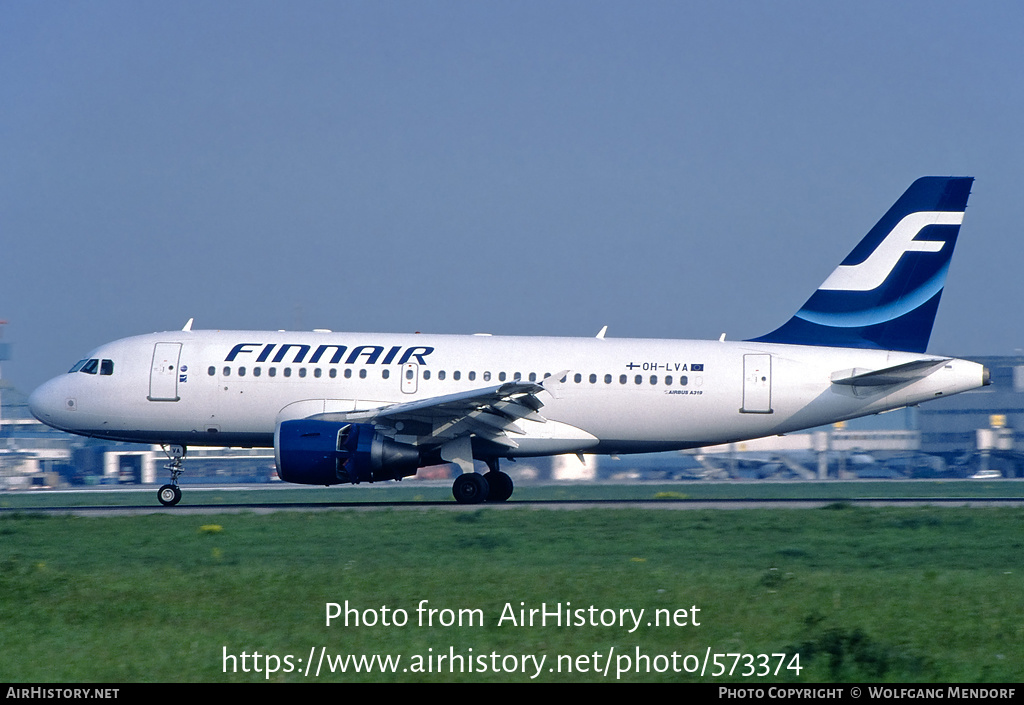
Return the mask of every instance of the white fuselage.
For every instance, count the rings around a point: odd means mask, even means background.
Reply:
[[[951,358],[923,377],[899,385],[853,386],[833,383],[838,372],[878,370],[934,356],[879,350],[742,342],[635,339],[568,338],[247,331],[177,331],[126,338],[101,346],[88,357],[113,363],[108,374],[72,372],[48,381],[31,396],[32,413],[49,425],[83,435],[124,441],[219,446],[272,446],[278,422],[332,412],[350,412],[495,386],[516,379],[538,382],[553,374],[565,379],[541,394],[543,421],[524,420],[507,457],[579,452],[614,454],[682,449],[789,432],[914,404],[983,386],[985,372],[980,364]]]

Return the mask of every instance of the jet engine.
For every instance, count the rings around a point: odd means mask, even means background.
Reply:
[[[280,422],[275,432],[275,454],[279,477],[290,483],[322,485],[369,482],[396,479],[415,474],[420,464],[420,452],[415,446],[397,442],[379,433],[372,424],[360,424],[310,419],[300,419]]]

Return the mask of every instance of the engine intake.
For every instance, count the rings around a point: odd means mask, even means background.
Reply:
[[[278,473],[282,480],[293,483],[323,485],[369,482],[396,479],[415,474],[421,463],[419,450],[414,446],[397,442],[376,431],[372,424],[357,424],[307,419],[280,422],[275,435],[275,451]]]

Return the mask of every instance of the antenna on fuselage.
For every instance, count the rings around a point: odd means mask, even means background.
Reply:
[[[182,329],[182,331],[191,331],[194,318],[189,318]]]

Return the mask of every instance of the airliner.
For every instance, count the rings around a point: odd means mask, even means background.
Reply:
[[[191,319],[182,330],[126,338],[98,347],[64,374],[43,384],[29,398],[34,417],[55,428],[93,438],[162,445],[169,458],[170,481],[158,490],[159,502],[172,507],[182,498],[178,482],[188,446],[274,447],[279,478],[290,483],[321,485],[401,480],[425,466],[451,462],[458,470],[452,493],[459,503],[503,502],[513,494],[513,483],[498,461],[559,454],[623,454],[678,450],[781,434],[903,407],[989,385],[989,371],[980,364],[925,352],[973,181],[973,177],[924,177],[914,182],[789,321],[766,335],[745,341],[614,339],[602,332],[591,338],[366,333],[192,330]]]

